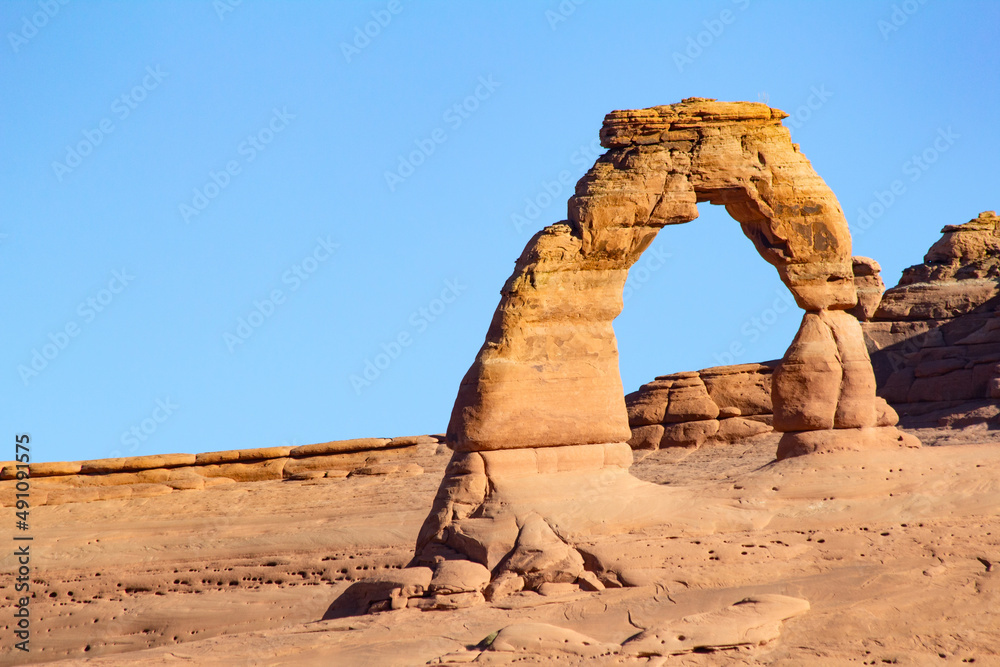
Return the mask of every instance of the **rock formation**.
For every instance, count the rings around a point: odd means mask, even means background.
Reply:
[[[779,122],[786,114],[757,103],[719,103],[695,98],[670,106],[608,114],[601,133],[603,145],[610,149],[580,182],[568,206],[569,220],[548,227],[530,240],[506,286],[482,350],[461,385],[448,434],[460,452],[622,442],[629,439],[611,320],[621,311],[621,292],[627,271],[663,226],[694,220],[699,200],[725,205],[764,258],[774,265],[806,314],[800,334],[776,379],[780,429],[791,432],[785,449],[795,453],[800,431],[874,428],[874,386],[857,323],[841,311],[856,305],[848,230],[836,198],[814,172]],[[808,436],[839,448],[860,435],[851,433]],[[886,443],[897,444],[898,436],[891,430],[878,433]],[[806,385],[809,407],[795,401]]]
[[[964,224],[944,226],[942,238],[932,245],[921,264],[906,268],[898,285],[886,291],[876,311],[862,326],[878,382],[878,392],[914,426],[991,421],[998,426],[1000,390],[1000,218],[991,210]]]
[[[771,392],[773,372],[779,360],[709,368],[694,372],[683,372],[659,377],[625,397],[632,437],[628,442],[634,450],[652,450],[664,447],[697,447],[705,443],[730,443],[771,432],[773,423]],[[858,300],[857,305],[847,311],[863,322],[869,319],[878,308],[884,289],[879,264],[873,259],[856,256],[851,259]],[[714,402],[718,410],[718,421],[711,417],[694,413],[684,414],[668,406],[670,398],[668,390],[673,381],[685,378],[684,382],[698,384],[698,376],[708,395],[702,399]],[[892,410],[881,397],[876,397],[876,423],[893,424]]]
[[[771,385],[773,372],[778,361],[725,366],[661,376],[625,397],[632,437],[628,442],[634,450],[649,450],[670,447],[697,447],[706,442],[727,443],[771,432],[772,416]]]
[[[612,322],[622,309],[622,291],[628,271],[663,226],[695,220],[699,201],[723,205],[805,310],[800,330],[772,378],[773,427],[782,433],[778,458],[825,451],[914,445],[894,428],[895,414],[877,404],[874,376],[857,319],[845,311],[857,305],[848,227],[836,198],[790,139],[780,120],[788,115],[758,103],[724,103],[692,97],[678,104],[608,114],[601,131],[602,145],[609,149],[579,182],[568,204],[568,219],[543,229],[529,241],[506,284],[482,348],[460,385],[447,434],[455,452],[417,545],[413,566],[435,565],[446,560],[469,559],[535,587],[582,575],[566,543],[597,530],[623,530],[642,521],[664,522],[687,510],[662,490],[630,477],[632,450]],[[662,426],[672,437],[693,442],[719,432],[721,411],[700,375],[684,374],[661,381],[668,400],[660,424],[684,423],[669,420],[699,417],[681,426]],[[532,563],[530,572],[510,561],[524,547],[518,562]],[[727,515],[703,521],[747,521]],[[730,408],[723,420],[738,417]]]
[[[858,305],[847,311],[853,314],[861,323],[870,320],[877,309],[884,293],[885,286],[880,274],[882,269],[876,260],[865,257],[856,256],[851,259],[855,284],[858,295]]]
[[[967,224],[944,226],[942,238],[932,245],[923,263],[906,269],[899,284],[885,292],[879,263],[866,257],[852,258],[858,305],[847,311],[861,321],[863,335],[876,376],[879,419],[889,423],[895,410],[909,427],[1000,427],[1000,286],[1000,217],[985,211]],[[771,421],[771,387],[766,378],[776,362],[721,367],[659,377],[626,397],[633,449],[699,445],[704,442],[731,441],[730,433],[738,433],[734,407],[757,422],[761,433]],[[720,409],[718,432],[708,415],[689,414],[677,417],[678,411],[667,409],[670,380],[700,375],[710,397]],[[706,434],[694,439],[687,434]]]

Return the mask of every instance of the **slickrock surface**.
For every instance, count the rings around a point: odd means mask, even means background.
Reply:
[[[246,481],[147,498],[133,497],[34,508],[32,651],[27,657],[0,653],[2,665],[63,661],[67,665],[277,665],[412,666],[438,660],[498,665],[732,665],[891,664],[990,665],[1000,659],[1000,441],[989,443],[895,451],[847,452],[774,461],[777,434],[730,446],[658,450],[631,468],[634,476],[675,496],[681,504],[748,515],[742,528],[669,516],[661,525],[594,536],[577,544],[586,569],[574,584],[561,583],[460,609],[439,604],[319,621],[347,587],[372,575],[394,581],[410,559],[420,523],[430,507],[451,452],[444,448],[412,450],[397,465],[420,465],[425,475]],[[461,567],[412,584],[432,588],[441,597],[479,589],[483,571]],[[14,557],[7,551],[0,560],[4,573],[12,572]],[[657,656],[649,638],[657,638],[672,656]],[[0,620],[4,637],[10,637],[10,614]],[[392,606],[392,590],[372,594]],[[5,609],[14,593],[4,586]]]
[[[1000,217],[986,211],[966,224],[944,226],[942,238],[930,248],[922,263],[905,270],[898,286],[887,290],[871,320],[862,325],[876,374],[880,393],[911,426],[955,425],[1000,428],[1000,260]]]

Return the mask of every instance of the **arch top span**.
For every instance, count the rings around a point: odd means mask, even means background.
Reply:
[[[606,116],[601,132],[602,145],[609,149],[579,183],[576,195],[569,200],[568,218],[582,240],[583,255],[594,253],[632,265],[662,226],[687,222],[697,217],[696,203],[705,201],[725,206],[765,260],[774,265],[802,308],[808,311],[851,308],[856,302],[851,265],[851,243],[847,223],[835,196],[813,169],[780,121],[788,115],[761,103],[726,102],[690,97],[680,103],[637,110],[615,111]]]

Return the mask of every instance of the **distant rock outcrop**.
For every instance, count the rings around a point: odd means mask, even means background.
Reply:
[[[728,443],[772,431],[771,380],[777,360],[763,363],[716,367],[690,372],[661,376],[625,397],[632,437],[629,442],[633,449],[655,449],[669,447],[697,447],[706,442]]]
[[[989,421],[999,427],[1000,371],[1000,217],[988,210],[966,224],[944,226],[942,238],[932,245],[921,264],[906,269],[898,285],[886,291],[871,319],[862,325],[877,379],[879,394],[892,404],[909,425],[926,426]]]

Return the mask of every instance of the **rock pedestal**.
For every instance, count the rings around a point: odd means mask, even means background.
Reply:
[[[772,387],[773,427],[783,433],[777,452],[777,459],[816,452],[884,447],[919,446],[917,439],[894,428],[899,417],[876,399],[874,375],[858,320],[844,310],[823,310],[804,314],[799,331],[774,374]]]

